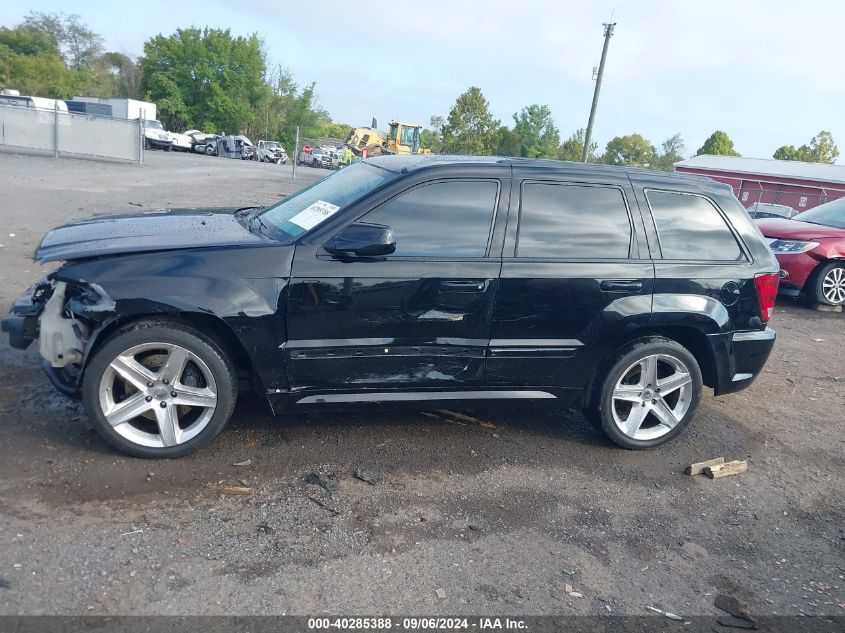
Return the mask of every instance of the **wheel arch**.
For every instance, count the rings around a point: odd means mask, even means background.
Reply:
[[[208,313],[183,311],[179,312],[140,313],[125,315],[117,315],[103,322],[91,332],[85,351],[84,370],[90,358],[118,329],[145,321],[153,321],[163,323],[171,323],[192,328],[218,344],[237,370],[240,384],[249,381],[260,384],[252,359],[241,341],[229,325],[221,318]]]
[[[584,405],[588,407],[594,402],[597,390],[612,360],[620,353],[622,349],[638,341],[654,338],[663,338],[674,341],[688,350],[696,360],[701,371],[703,384],[708,387],[715,387],[718,381],[717,364],[715,355],[706,333],[701,328],[694,326],[654,325],[625,334],[616,339],[607,348],[591,377],[584,392]]]

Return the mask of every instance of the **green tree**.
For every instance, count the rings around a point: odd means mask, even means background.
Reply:
[[[430,129],[422,129],[420,137],[420,147],[424,149],[429,149],[436,154],[442,153],[443,149],[443,129],[446,124],[445,118],[439,115],[432,115],[430,118]]]
[[[232,35],[229,29],[191,28],[179,29],[172,36],[157,35],[144,44],[144,56],[141,60],[141,93],[149,100],[157,102],[159,116],[169,129],[184,129],[188,127],[234,133],[254,122],[255,108],[262,100],[269,98],[270,87],[264,82],[265,60],[258,37],[254,34],[246,37]]]
[[[803,145],[798,148],[790,145],[778,148],[773,155],[774,159],[834,164],[840,153],[830,132],[822,130],[817,135],[813,137],[808,145]]]
[[[489,104],[478,87],[473,86],[458,97],[449,114],[443,133],[443,148],[446,153],[457,153],[477,155],[491,155],[496,150],[499,139],[499,132],[500,122],[494,119],[489,110]]]
[[[13,29],[0,26],[0,46],[4,46],[13,54],[29,56],[48,55],[60,57],[59,47],[55,38],[49,34],[35,31],[29,28],[18,27]]]
[[[601,162],[613,165],[642,166],[650,166],[655,159],[656,151],[652,144],[638,133],[620,137],[618,136],[609,141]]]
[[[140,95],[140,82],[141,76],[140,69],[136,60],[122,53],[116,52],[105,52],[91,64],[97,75],[97,82],[96,91],[98,96],[128,98],[137,99]]]
[[[522,142],[520,136],[513,130],[502,124],[498,131],[498,140],[496,149],[494,153],[499,156],[522,156]]]
[[[78,14],[50,13],[32,11],[26,16],[22,27],[29,30],[52,38],[56,41],[63,59],[71,69],[80,69],[91,65],[103,50],[103,38],[85,25]]]
[[[430,149],[433,153],[437,154],[441,153],[442,145],[441,134],[437,131],[429,129],[423,129],[420,134],[420,148],[425,149]]]
[[[549,158],[555,157],[560,143],[560,134],[552,119],[550,108],[546,105],[533,104],[523,108],[521,112],[513,116],[515,123],[513,132],[519,140],[520,146],[520,155],[525,157],[536,158],[540,157]]]
[[[701,155],[705,154],[710,155],[741,156],[741,154],[735,150],[733,141],[730,138],[724,131],[718,130],[711,135],[697,151],[695,155]]]
[[[684,159],[683,154],[686,148],[681,136],[679,133],[665,140],[662,144],[662,152],[655,156],[652,167],[659,170],[672,172],[674,169],[674,164]]]
[[[557,148],[557,158],[561,160],[578,162],[582,160],[583,151],[585,139],[585,129],[581,128],[576,131]],[[589,162],[595,162],[598,149],[598,143],[591,142],[587,158]]]

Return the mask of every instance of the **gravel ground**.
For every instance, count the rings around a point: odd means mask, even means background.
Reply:
[[[645,453],[615,449],[576,413],[523,409],[467,412],[474,420],[409,411],[301,414],[272,418],[258,399],[243,398],[229,427],[207,450],[174,462],[136,460],[114,452],[89,429],[80,406],[54,392],[41,372],[35,347],[22,354],[0,341],[0,614],[319,614],[323,613],[542,614],[644,614],[646,604],[686,615],[715,615],[714,597],[721,592],[741,598],[757,615],[845,615],[845,512],[843,508],[843,451],[845,439],[845,314],[819,313],[783,299],[772,322],[780,337],[766,370],[749,390],[723,398],[706,394],[692,427],[672,444]],[[295,184],[288,168],[150,151],[145,167],[0,154],[0,185],[4,206],[0,253],[0,311],[5,312],[14,298],[43,272],[29,257],[40,236],[52,226],[97,212],[150,207],[249,205],[273,200],[326,173],[304,168]],[[747,474],[715,481],[682,475],[685,464],[717,456],[748,459]],[[253,487],[250,496],[221,495],[226,485]],[[353,476],[362,467],[380,478],[372,485]]]

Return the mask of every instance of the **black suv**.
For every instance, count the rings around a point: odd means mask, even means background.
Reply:
[[[232,414],[239,391],[255,388],[277,413],[308,405],[413,402],[437,407],[520,400],[581,408],[616,444],[633,449],[658,446],[679,434],[692,418],[705,384],[721,395],[748,387],[766,361],[776,336],[767,326],[778,287],[778,263],[729,187],[707,179],[602,166],[535,160],[433,156],[376,157],[345,169],[270,207],[232,210],[188,210],[96,218],[54,229],[39,244],[37,260],[67,262],[18,300],[3,325],[14,347],[24,348],[38,336],[47,374],[59,391],[81,398],[96,428],[110,443],[134,455],[175,458],[207,443],[219,433]]]

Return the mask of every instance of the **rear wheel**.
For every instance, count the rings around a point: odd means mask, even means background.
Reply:
[[[211,156],[215,155],[215,151],[212,145],[206,145],[204,151],[205,155]]]
[[[671,340],[654,337],[633,343],[621,351],[611,362],[588,417],[607,434],[610,439],[624,448],[641,449],[656,447],[676,437],[691,421],[699,402],[702,389],[701,371],[695,358],[686,348]]]
[[[142,322],[120,329],[94,353],[85,371],[82,392],[84,406],[96,430],[112,445],[132,455],[148,458],[171,458],[185,455],[210,442],[222,429],[230,417],[237,399],[237,382],[235,370],[221,348],[212,340],[195,330],[170,322]]]
[[[812,292],[813,298],[817,303],[829,305],[841,305],[845,304],[845,265],[841,262],[830,262],[820,268],[814,276],[812,284]]]

